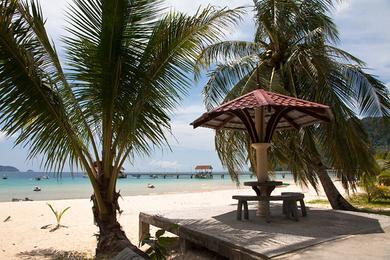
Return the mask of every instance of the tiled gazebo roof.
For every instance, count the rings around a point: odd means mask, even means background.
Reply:
[[[264,108],[264,122],[267,127],[268,136],[266,141],[270,141],[275,130],[283,130],[293,128],[298,128],[314,124],[323,121],[328,122],[332,119],[332,114],[329,106],[324,105],[271,92],[266,91],[262,89],[257,89],[231,101],[227,102],[203,115],[190,124],[195,128],[201,126],[216,129],[226,128],[228,129],[249,130],[253,142],[259,142],[254,126],[255,108]]]

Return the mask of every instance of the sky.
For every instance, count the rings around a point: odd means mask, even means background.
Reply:
[[[209,129],[193,129],[189,124],[205,111],[202,101],[201,90],[207,79],[206,77],[202,77],[199,82],[195,83],[188,96],[184,97],[182,104],[177,110],[172,118],[172,136],[169,136],[170,149],[158,149],[149,158],[135,158],[133,163],[127,162],[124,166],[128,172],[140,171],[155,171],[162,172],[191,171],[197,164],[211,164],[217,172],[223,170],[214,147],[214,131]],[[339,47],[351,53],[366,62],[368,71],[378,76],[386,85],[390,87],[390,0],[345,0],[335,8],[332,14],[341,36]],[[37,171],[43,170],[40,166],[41,158],[27,160],[27,149],[19,146],[14,147],[14,137],[7,137],[0,131],[0,165],[12,165],[23,171],[30,169]],[[61,53],[62,44],[59,37],[65,34],[64,28],[66,24],[64,20],[66,7],[71,4],[71,0],[40,0],[43,7],[44,14],[47,19],[46,25],[47,31]],[[229,7],[248,6],[252,5],[252,0],[167,0],[166,5],[173,9],[192,14],[196,11],[199,6],[205,6],[209,4],[221,7]],[[232,29],[227,36],[228,39],[251,40],[254,30],[253,14],[249,12],[240,25]],[[70,168],[65,168],[66,172]]]

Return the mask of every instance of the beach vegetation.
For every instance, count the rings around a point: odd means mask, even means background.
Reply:
[[[360,186],[365,190],[368,202],[370,202],[374,199],[383,199],[390,198],[390,170],[388,164],[388,153],[378,152],[380,153],[376,153],[375,157],[380,169],[377,176],[373,175],[364,174],[360,176],[359,182],[359,186]]]
[[[149,156],[154,149],[169,147],[167,136],[171,134],[170,120],[174,110],[192,85],[194,65],[204,46],[216,43],[225,33],[228,28],[232,28],[240,19],[244,9],[219,9],[212,6],[201,8],[192,16],[166,8],[162,0],[73,0],[67,10],[67,34],[62,37],[64,50],[59,51],[46,31],[44,14],[38,0],[0,0],[0,114],[1,130],[9,136],[15,136],[15,145],[22,145],[29,148],[28,158],[43,157],[42,166],[60,173],[67,164],[72,169],[82,169],[89,178],[93,191],[92,198],[94,220],[99,229],[96,256],[113,256],[127,247],[145,256],[130,242],[117,219],[117,214],[120,210],[118,202],[117,177],[126,160],[133,162],[136,156]]]
[[[383,215],[390,216],[390,197],[384,198],[377,198],[373,199],[370,201],[368,201],[367,196],[367,194],[354,194],[354,195],[347,198],[350,203],[360,211],[370,213],[379,214]],[[307,201],[308,204],[312,204],[324,206],[330,206],[329,201],[325,199],[314,199],[316,200],[311,200]]]
[[[151,259],[156,260],[165,260],[170,255],[169,250],[175,243],[178,239],[175,237],[164,236],[166,230],[160,229],[158,230],[157,230],[154,236],[147,234],[144,239],[140,242],[140,246],[142,246],[146,244],[150,247],[145,251]]]
[[[329,123],[323,123],[301,129],[276,132],[273,137],[270,152],[270,159],[273,165],[278,165],[291,170],[296,181],[317,188],[321,184],[333,209],[356,210],[338,191],[328,173],[329,168],[333,170],[345,189],[355,189],[361,176],[371,177],[379,175],[380,168],[375,160],[368,137],[361,123],[360,117],[381,117],[388,122],[390,113],[389,91],[385,84],[365,70],[365,63],[353,55],[337,47],[339,43],[339,33],[331,15],[335,2],[318,0],[307,1],[295,0],[254,0],[254,16],[256,27],[253,41],[225,41],[211,45],[204,49],[197,62],[196,71],[198,76],[206,69],[209,74],[209,79],[203,90],[205,107],[210,110],[223,103],[259,88],[331,106],[334,119]],[[237,180],[237,174],[249,165],[255,165],[254,154],[251,148],[249,135],[243,132],[221,129],[216,131],[215,139],[216,149],[223,166],[227,168],[233,179]]]
[[[378,175],[378,183],[382,185],[389,186],[390,186],[390,170],[388,169],[384,170]]]
[[[52,232],[53,232],[58,229],[62,227],[67,227],[62,225],[61,224],[61,220],[63,216],[71,207],[67,207],[61,210],[57,210],[49,203],[47,203],[47,204],[51,211],[55,216],[56,220],[56,226],[49,231]]]

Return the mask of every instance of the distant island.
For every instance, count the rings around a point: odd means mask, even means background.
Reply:
[[[33,172],[34,172],[34,171],[30,169],[26,171],[30,173]]]
[[[1,166],[0,164],[0,172],[19,172],[19,171],[16,167],[10,166]]]

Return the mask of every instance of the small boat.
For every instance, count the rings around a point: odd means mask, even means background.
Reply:
[[[2,178],[2,179],[6,180],[4,179],[8,179],[7,175],[4,174]]]
[[[40,181],[41,179],[41,177],[35,177],[35,180]]]
[[[36,187],[32,190],[37,192],[41,191],[41,188],[37,186],[34,186]]]
[[[148,184],[147,187],[152,189],[156,187],[152,184]]]
[[[42,179],[48,179],[50,178],[46,175],[42,176]]]
[[[127,178],[127,174],[126,174],[121,171],[120,171],[117,178],[119,179],[123,179]]]

